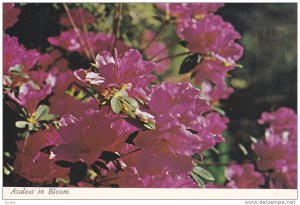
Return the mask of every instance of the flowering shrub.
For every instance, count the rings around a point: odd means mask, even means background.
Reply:
[[[213,181],[215,177],[202,165],[206,150],[214,150],[217,143],[226,143],[223,134],[227,127],[228,119],[219,107],[221,99],[227,99],[234,90],[226,82],[230,70],[241,66],[236,63],[243,55],[243,47],[235,41],[242,37],[230,23],[223,21],[221,16],[213,14],[225,4],[194,3],[182,4],[176,3],[151,5],[162,16],[159,20],[160,32],[148,29],[143,31],[138,45],[134,45],[121,34],[126,32],[121,26],[122,20],[128,14],[122,4],[113,5],[114,18],[111,32],[103,32],[92,28],[93,23],[97,21],[97,15],[79,6],[70,7],[66,4],[58,4],[64,10],[58,22],[61,27],[61,34],[47,38],[50,48],[44,53],[38,49],[27,49],[19,43],[17,37],[7,35],[6,30],[18,21],[18,14],[23,10],[13,4],[4,3],[3,76],[4,100],[8,106],[19,114],[19,120],[14,123],[18,130],[17,152],[13,165],[7,165],[6,172],[15,174],[36,185],[99,187],[205,187],[205,183]],[[226,168],[226,177],[230,182],[225,186],[235,188],[256,188],[265,183],[265,177],[269,178],[270,187],[296,187],[296,114],[286,108],[282,108],[274,113],[264,113],[259,123],[270,124],[262,141],[252,145],[258,157],[255,168],[253,164],[238,165],[234,164]],[[184,56],[178,74],[185,74],[186,78],[180,82],[171,82],[165,76],[175,58]],[[170,43],[159,38],[166,26],[174,26],[177,35]],[[72,62],[68,56],[76,56],[89,64],[71,66]],[[175,45],[181,46],[184,52],[170,55],[170,48]]]
[[[266,130],[262,139],[252,144],[252,148],[257,157],[255,164],[258,170],[255,170],[254,164],[250,163],[240,165],[238,164],[232,164],[225,169],[225,175],[228,181],[226,185],[218,185],[210,184],[209,187],[213,188],[217,187],[228,188],[258,188],[263,186],[273,188],[297,188],[297,121],[297,117],[293,110],[285,107],[282,107],[271,113],[266,112],[262,113],[261,117],[258,121],[259,124],[268,124],[269,126]]]

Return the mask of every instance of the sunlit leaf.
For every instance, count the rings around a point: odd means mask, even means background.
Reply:
[[[41,118],[47,115],[48,115],[49,111],[49,107],[46,105],[41,105],[37,108],[35,116],[35,119],[39,121],[40,119]]]
[[[15,124],[16,127],[19,128],[24,128],[31,123],[27,122],[28,121],[17,121]]]
[[[212,181],[214,180],[214,177],[206,170],[201,167],[197,166],[195,166],[193,170],[194,173],[200,176],[205,179]]]
[[[119,114],[122,110],[122,104],[120,100],[116,97],[115,96],[113,97],[112,98],[110,102],[112,111],[117,114]]]
[[[195,173],[191,173],[192,178],[196,181],[201,188],[206,188],[204,181],[196,174]]]

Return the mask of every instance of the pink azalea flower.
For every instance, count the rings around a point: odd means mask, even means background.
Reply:
[[[156,122],[156,126],[155,130],[151,130],[140,133],[138,137],[134,140],[135,145],[141,148],[138,154],[137,162],[135,166],[140,176],[147,174],[157,175],[163,169],[172,175],[176,175],[190,172],[193,167],[191,157],[192,154],[203,151],[212,147],[220,140],[220,136],[216,136],[211,131],[216,132],[211,128],[214,126],[211,122],[207,124],[206,119],[201,115],[211,109],[206,100],[199,97],[200,91],[188,83],[183,83],[175,84],[166,82],[161,85],[154,87],[151,95],[151,99],[148,104],[150,109],[149,111],[155,118]],[[143,163],[147,161],[152,163]]]
[[[207,125],[206,129],[209,130],[210,133],[218,137],[220,143],[224,141],[224,139],[222,136],[222,132],[227,129],[226,123],[230,122],[229,121],[229,119],[225,117],[221,117],[220,114],[219,114],[215,112],[210,112],[212,113],[208,113],[205,117],[206,123],[207,121]]]
[[[257,163],[258,169],[264,171],[271,169],[280,170],[287,162],[287,160],[291,158],[295,154],[294,150],[290,149],[290,145],[288,144],[283,144],[281,140],[277,137],[273,136],[268,137],[273,139],[268,139],[267,143],[265,143],[261,141],[255,144],[253,144],[252,148],[259,158],[258,157]]]
[[[81,101],[76,99],[73,97],[66,94],[63,94],[59,95],[54,95],[50,98],[49,103],[50,101],[50,113],[52,113],[61,116],[65,115],[70,114],[78,118],[82,117],[85,113],[89,113],[98,109],[98,105],[96,101],[95,100],[91,98],[85,101]]]
[[[145,50],[146,55],[150,58],[154,56],[157,56],[152,60],[155,61],[161,59],[162,59],[168,56],[168,50],[166,49],[166,45],[164,42],[155,40],[156,41],[151,42],[150,44]],[[168,69],[170,67],[171,63],[170,59],[166,58],[166,59],[160,62],[156,63],[157,66],[155,70],[158,73],[162,73]],[[148,30],[143,31],[142,47],[148,45],[149,42],[154,38],[156,34],[152,31]]]
[[[82,8],[80,13],[80,9],[76,8],[71,8],[70,11],[70,13],[73,19],[75,24],[77,27],[81,27],[84,25],[83,21],[84,21],[86,25],[92,24],[92,23],[96,22],[96,18],[93,15],[89,14],[87,10],[83,9]],[[66,13],[62,15],[59,21],[60,24],[67,27],[72,27],[71,23]]]
[[[287,172],[287,169],[283,168],[284,169],[280,172],[276,172],[272,173],[271,172],[270,179],[271,177],[270,188],[276,188],[280,189],[285,188],[293,189],[297,189],[297,164],[293,170],[289,169]]]
[[[295,188],[297,183],[297,117],[293,110],[283,107],[271,113],[264,112],[258,122],[261,124],[269,124],[270,126],[266,131],[263,140],[257,143],[252,145],[252,148],[258,157],[257,164],[258,169],[263,171],[267,171],[267,170],[271,172],[270,176],[271,180],[270,185],[271,187],[280,188],[284,187],[291,188]]]
[[[141,178],[137,173],[135,168],[127,168],[129,169],[125,169],[125,171],[120,174],[120,179],[119,183],[120,187],[125,188],[178,188],[198,188],[198,186],[188,175],[176,176],[171,176],[170,174],[164,173],[160,175],[156,176],[151,175],[147,175]]]
[[[210,101],[215,102],[219,101],[221,99],[227,99],[233,92],[233,88],[227,86],[227,85],[224,80],[223,83],[218,84],[214,85],[209,81],[208,80],[204,80],[201,84],[201,88],[202,92]]]
[[[75,30],[69,30],[61,33],[60,36],[56,37],[49,37],[48,40],[49,43],[54,46],[58,46],[70,52],[78,52],[82,54],[84,54],[84,50],[86,49],[90,51],[89,46],[91,46],[91,50],[95,53],[99,53],[104,51],[111,50],[111,48],[115,41],[116,41],[115,46],[118,50],[120,54],[121,55],[122,55],[128,50],[128,46],[125,45],[123,41],[118,40],[117,41],[115,36],[110,34],[100,33],[88,32],[88,37],[86,37],[86,35],[83,31],[79,31],[79,35],[81,36],[83,42],[82,43],[78,35]]]
[[[141,54],[136,50],[132,49],[125,53],[123,58],[113,57],[109,52],[105,51],[97,55],[96,60],[96,65],[100,74],[105,80],[101,85],[106,88],[116,87],[120,89],[122,86],[127,85],[129,86],[128,91],[131,96],[139,97],[142,99],[147,99],[147,95],[148,89],[149,84],[155,80],[155,76],[149,73],[155,68],[155,64],[151,62],[143,61]]]
[[[20,64],[24,66],[22,70],[22,72],[26,72],[33,67],[36,63],[40,55],[38,51],[34,49],[26,50],[23,46],[18,43],[18,41],[16,37],[11,37],[7,35],[4,35],[3,40],[3,73],[5,74],[9,74],[9,70],[10,68],[15,66],[18,64]]]
[[[183,20],[195,18],[196,19],[202,18],[207,14],[216,12],[219,8],[223,7],[225,5],[222,3],[158,3],[157,6],[167,12],[171,15],[178,18],[179,20]]]
[[[270,126],[269,130],[273,130],[271,131],[275,133],[273,134],[281,134],[286,131],[287,132],[289,132],[292,138],[296,138],[297,134],[297,117],[296,113],[292,110],[283,106],[276,111],[272,113],[264,112],[261,117],[258,121],[259,124],[269,124]]]
[[[40,89],[38,89],[32,86],[33,85],[29,83],[25,83],[21,85],[19,89],[19,93],[17,97],[10,93],[8,93],[10,98],[17,102],[17,103],[25,108],[26,108],[27,111],[32,114],[35,112],[37,107],[39,103],[49,95],[51,94],[52,90],[52,89],[51,85],[47,84],[45,85]]]
[[[211,109],[210,108],[207,101],[203,99],[198,97],[200,91],[187,82],[184,82],[176,84],[168,82],[165,82],[161,85],[157,86],[152,89],[151,100],[148,104],[153,113],[157,114],[157,115],[169,113],[172,114],[172,113],[188,115],[187,112],[191,110],[197,113],[201,114]]]
[[[192,171],[193,167],[192,161],[190,157],[191,156],[187,156],[192,150],[199,147],[197,143],[197,138],[190,133],[191,139],[190,139],[185,135],[189,134],[185,132],[183,137],[179,131],[175,130],[174,133],[166,133],[155,131],[147,131],[141,134],[136,138],[134,142],[142,150],[137,153],[136,152],[137,158],[135,165],[140,176],[144,177],[147,174],[153,175],[157,175],[161,174],[161,170],[167,170],[170,174],[175,175],[187,173]]]
[[[233,164],[228,167],[227,167],[225,171],[225,175],[229,181],[230,182],[226,185],[229,187],[234,188],[259,188],[259,185],[263,185],[264,183],[264,178],[262,174],[256,171],[255,172],[254,165],[252,164],[245,164],[243,165]]]
[[[67,161],[71,162],[82,161],[91,164],[97,160],[100,155],[102,151],[110,151],[110,147],[113,143],[117,136],[117,132],[111,129],[111,124],[112,120],[102,111],[99,111],[92,114],[86,116],[80,119],[75,118],[71,115],[64,116],[61,120],[62,125],[59,130],[60,135],[63,142],[52,148],[53,155],[55,159]]]
[[[52,45],[61,47],[68,51],[73,52],[77,51],[78,52],[82,52],[83,49],[80,41],[79,38],[74,30],[68,30],[70,31],[65,31],[61,33],[59,37],[50,37],[48,38],[48,42]]]
[[[49,159],[49,155],[39,150],[47,146],[54,145],[60,142],[59,135],[55,129],[51,128],[52,129],[40,131],[33,134],[26,138],[25,141],[21,141],[17,142],[18,148],[18,154],[16,159],[14,163],[15,172],[19,174],[23,177],[34,183],[42,184],[47,183],[51,184],[55,178],[59,177],[63,177],[67,175],[68,169],[63,168],[56,165],[54,160]]]
[[[209,80],[213,82],[215,84],[223,84],[225,77],[227,73],[230,69],[225,67],[223,62],[213,60],[205,59],[201,62],[201,63],[196,66],[194,70],[195,80],[195,81],[197,84],[201,84],[204,80]]]
[[[195,53],[199,53],[216,52],[220,48],[226,46],[231,43],[236,39],[240,39],[241,37],[240,35],[234,28],[231,24],[223,21],[222,17],[216,15],[210,14],[202,20],[198,22],[192,22],[187,25],[179,31],[179,35],[188,42],[188,47],[191,52]]]
[[[71,70],[61,71],[56,67],[55,67],[50,70],[50,75],[57,79],[56,80],[53,90],[53,92],[56,96],[59,95],[64,95],[66,91],[71,85],[73,83],[77,80],[76,79],[74,76],[72,71]]]
[[[46,53],[40,56],[37,63],[38,67],[42,68],[41,69],[41,70],[45,70],[49,69],[56,68],[62,71],[66,71],[68,68],[68,62],[66,59],[62,58],[62,53],[58,50],[53,50],[52,52],[48,53]]]
[[[129,49],[129,47],[122,41],[118,39],[116,39],[115,35],[111,34],[101,33],[102,32],[94,33],[90,32],[89,35],[90,35],[89,40],[90,38],[90,43],[95,54],[96,53],[97,54],[102,52],[105,51],[109,51],[112,49],[112,45],[114,44],[115,41],[115,47],[118,51],[118,55],[122,57]]]
[[[18,17],[20,13],[20,9],[15,7],[14,8],[14,3],[3,3],[3,29],[5,30],[11,27],[18,21]]]
[[[79,69],[74,72],[74,76],[80,81],[85,84],[98,85],[99,85],[104,82],[105,79],[99,75],[101,74],[99,73],[95,73],[90,71],[86,71],[82,69]]]

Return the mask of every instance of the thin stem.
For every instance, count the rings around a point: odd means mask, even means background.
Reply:
[[[124,154],[122,154],[122,157],[127,156],[131,154],[135,153],[141,150],[141,148],[138,148],[134,150]]]
[[[89,93],[91,96],[92,97],[95,99],[99,107],[100,110],[101,108],[101,104],[98,98],[90,91],[86,88],[82,86],[77,83],[73,83],[82,90],[83,90]]]
[[[115,180],[120,178],[118,177],[115,178],[107,179],[97,182],[100,183],[110,181]]]
[[[147,43],[148,44],[141,49],[145,50],[157,39],[159,35],[165,28],[168,24],[167,25],[168,21],[167,21],[162,24],[161,25],[155,36]]]
[[[228,166],[232,164],[238,164],[235,162],[199,162],[200,165],[205,166]],[[255,161],[246,161],[241,164],[251,163],[255,163]]]
[[[76,33],[79,38],[81,45],[85,47],[84,48],[85,53],[89,59],[91,58],[90,54],[86,47],[84,42],[80,34],[80,31],[76,25],[72,16],[68,7],[66,3],[63,4],[63,5],[69,19],[69,22],[70,20],[72,26]]]
[[[163,49],[161,50],[151,57],[150,58],[149,60],[151,61],[152,60],[156,57],[158,56],[163,52],[171,47],[179,41],[179,39],[176,39],[174,40],[168,45]]]
[[[117,41],[119,37],[119,29],[122,17],[122,13],[123,5],[122,3],[119,3],[116,11],[114,20],[113,25],[113,33],[115,36],[115,37],[112,44],[111,48],[111,52],[113,52],[114,49]]]
[[[88,48],[93,59],[95,62],[95,56],[89,40],[87,26],[85,20],[83,16],[82,10],[83,9],[79,8],[80,17],[82,22],[85,35]]]
[[[187,55],[191,53],[189,52],[185,52],[181,53],[175,54],[171,56],[167,56],[162,58],[155,61],[157,63],[163,61],[167,59],[171,59],[185,55]]]

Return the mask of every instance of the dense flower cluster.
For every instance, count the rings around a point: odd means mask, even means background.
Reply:
[[[297,117],[293,110],[288,108],[282,107],[276,111],[271,113],[266,112],[262,114],[261,118],[258,122],[261,124],[267,124],[269,125],[262,140],[255,144],[253,144],[253,149],[256,154],[258,158],[257,164],[258,170],[262,171],[267,172],[270,179],[270,187],[275,188],[279,188],[283,187],[290,188],[297,188]]]
[[[52,36],[47,39],[52,46],[44,53],[36,49],[27,49],[14,37],[5,33],[3,37],[3,66],[4,98],[5,103],[19,114],[19,119],[15,124],[21,134],[16,144],[18,153],[14,162],[14,173],[37,185],[97,187],[159,187],[194,188],[204,185],[203,179],[210,181],[214,178],[201,165],[205,151],[213,149],[217,143],[225,142],[222,134],[230,120],[218,112],[217,103],[220,99],[225,99],[234,91],[225,82],[227,72],[237,66],[235,62],[241,58],[244,49],[234,41],[241,37],[231,24],[223,21],[221,17],[214,14],[224,4],[191,3],[187,4],[157,4],[173,18],[168,23],[175,23],[177,36],[186,43],[186,49],[191,57],[196,55],[202,59],[191,69],[199,88],[187,81],[175,83],[166,81],[161,77],[172,64],[172,57],[169,57],[169,46],[152,31],[144,29],[139,48],[129,47],[117,32],[109,33],[86,30],[98,19],[83,8],[70,8],[64,3],[65,12],[58,22],[63,29],[58,36]],[[287,156],[296,152],[296,116],[292,111],[283,108],[274,113],[264,113],[259,123],[270,124],[263,141],[252,146],[258,157],[256,172],[253,164],[233,165],[227,168],[226,175],[229,182],[226,186],[234,188],[256,188],[265,182],[265,176],[257,171],[267,171],[272,182],[272,187],[294,187],[296,172],[296,158]],[[15,23],[21,10],[12,4],[4,4],[4,32]],[[71,66],[70,54],[75,54],[89,63],[91,67],[79,66]],[[118,25],[116,16],[114,26]]]
[[[227,99],[229,95],[234,91],[226,84],[225,79],[227,72],[231,70],[236,66],[235,62],[241,58],[243,53],[243,47],[234,41],[241,38],[240,34],[238,33],[230,23],[224,22],[221,16],[212,14],[225,5],[220,3],[212,4],[182,3],[175,3],[173,4],[159,4],[160,7],[176,19],[177,34],[179,37],[187,42],[187,47],[190,52],[199,54],[201,57],[201,61],[192,71],[195,78],[195,82],[200,85],[204,93],[212,101],[217,101],[221,99]]]
[[[225,168],[225,175],[228,181],[225,185],[219,185],[209,184],[208,188],[257,188],[261,187],[280,188],[297,188],[297,117],[293,110],[285,107],[282,107],[271,113],[266,112],[262,113],[261,117],[258,121],[259,124],[268,124],[269,126],[266,130],[263,139],[252,145],[252,149],[257,156],[257,160],[254,165],[250,163],[244,164],[233,164]]]

